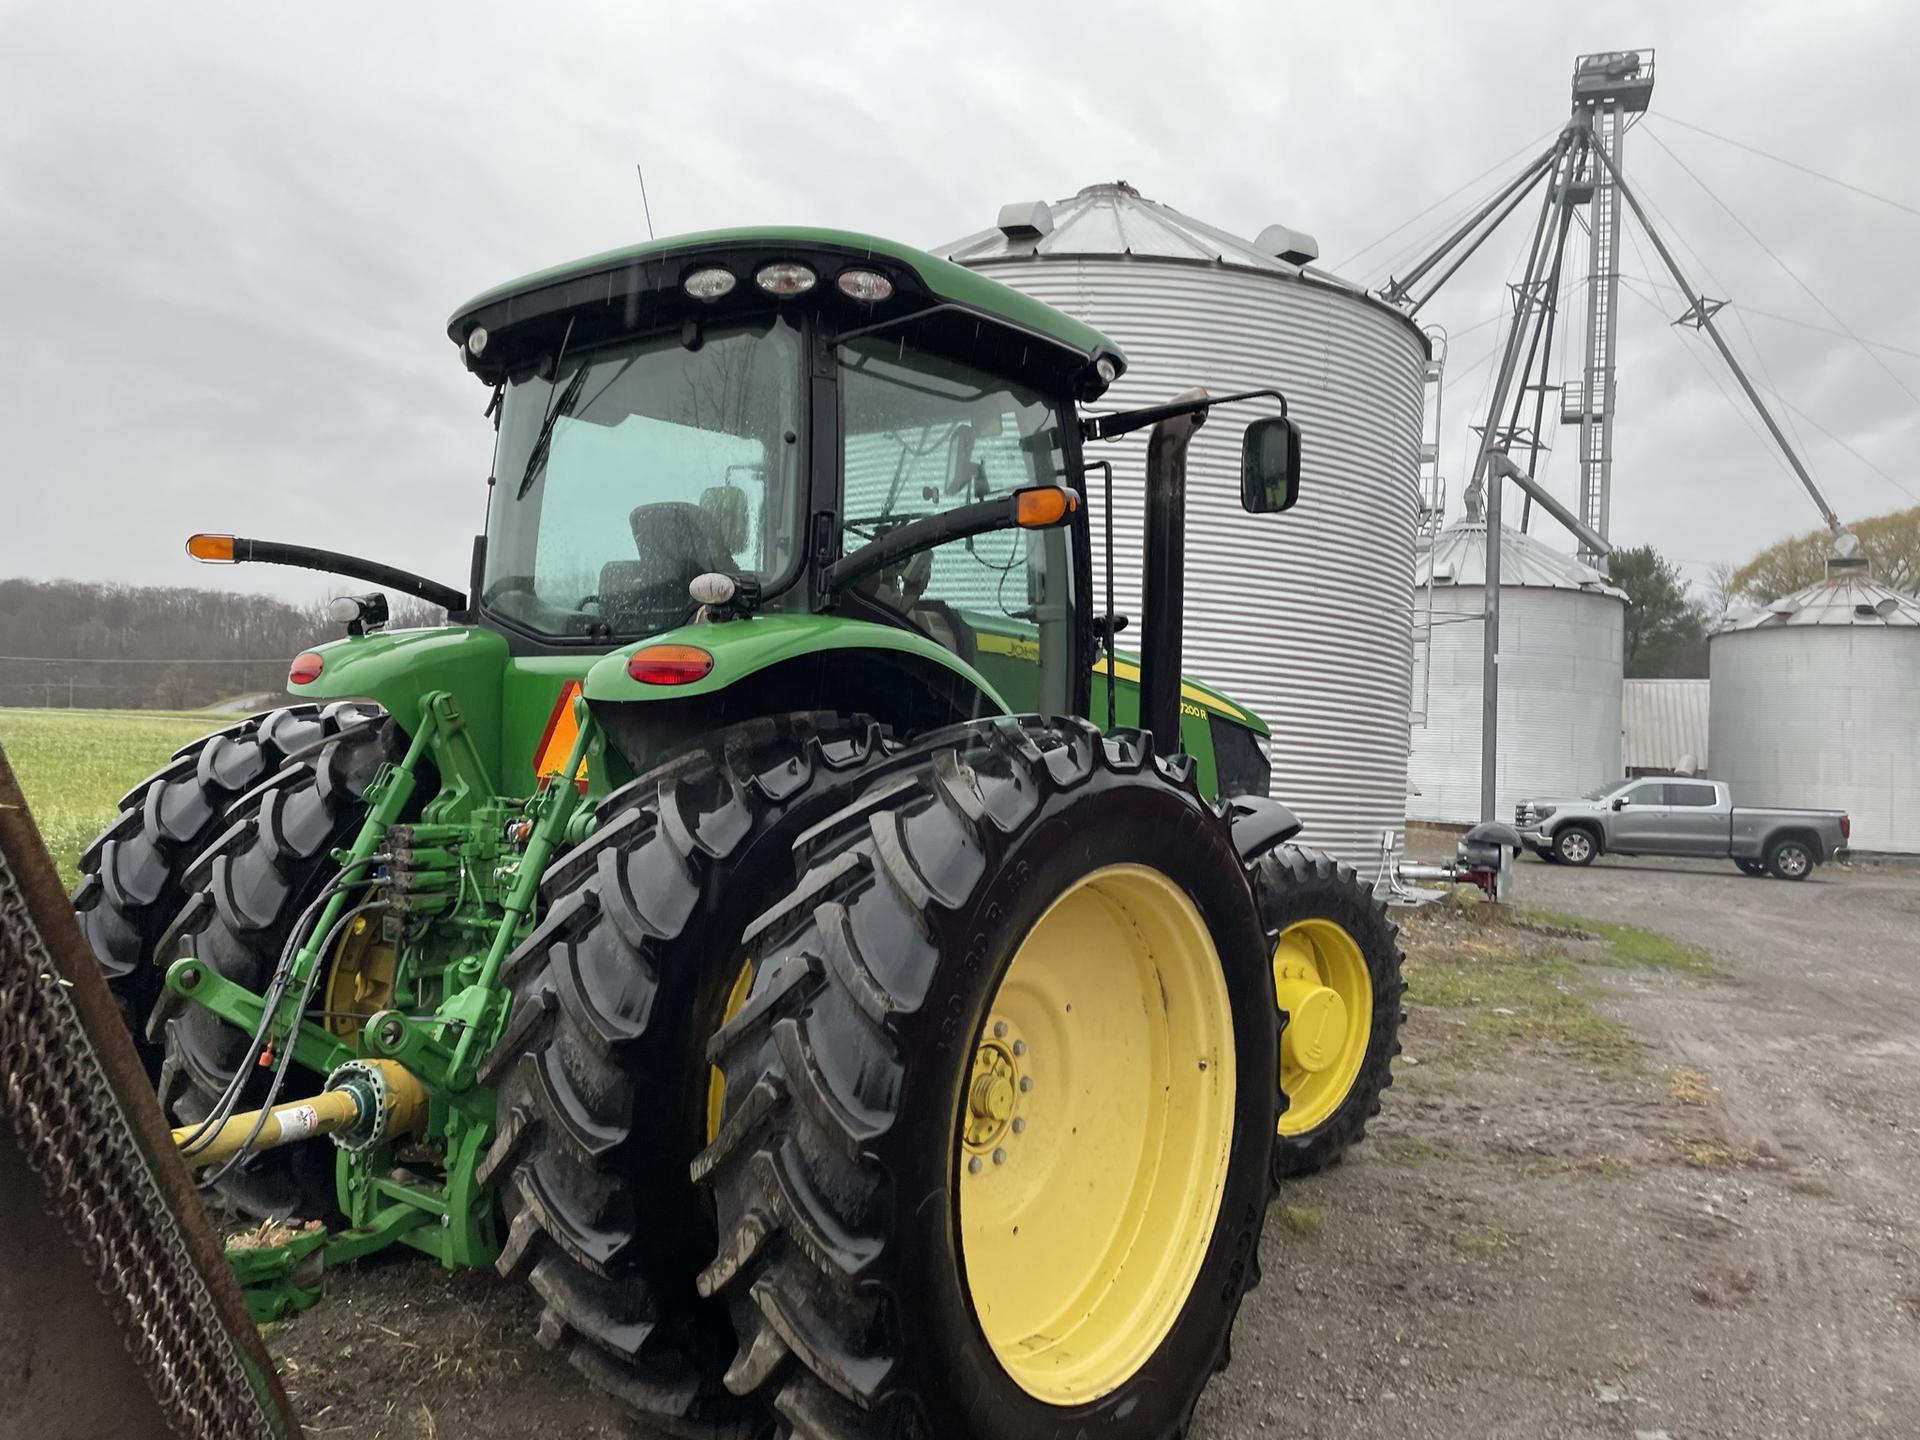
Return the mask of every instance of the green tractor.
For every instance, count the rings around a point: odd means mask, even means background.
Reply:
[[[120,820],[87,852],[75,907],[144,1050],[182,1151],[224,1203],[254,1215],[313,1221],[231,1256],[261,1316],[313,1301],[324,1268],[393,1244],[526,1278],[541,1300],[540,1338],[669,1433],[810,1437],[1169,1436],[1181,1433],[1250,1285],[1272,1182],[1335,1160],[1379,1108],[1400,1018],[1399,954],[1383,909],[1349,870],[1292,843],[1299,823],[1267,794],[1266,725],[1180,670],[1185,450],[1213,407],[1271,396],[1282,411],[1245,427],[1241,502],[1254,513],[1286,510],[1299,491],[1299,433],[1276,391],[1087,414],[1126,363],[1111,341],[1047,306],[922,252],[860,235],[801,229],[728,231],[656,242],[540,273],[475,298],[449,324],[497,432],[487,517],[465,593],[352,555],[229,536],[194,536],[197,559],[304,565],[444,605],[446,627],[392,631],[381,592],[334,602],[348,635],[294,659],[288,688],[304,702],[197,742],[127,797]],[[1110,563],[1099,605],[1085,496],[1092,444],[1151,426],[1143,655],[1116,654]]]

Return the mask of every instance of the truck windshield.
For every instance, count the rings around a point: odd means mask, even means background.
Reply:
[[[688,582],[706,571],[753,572],[769,582],[792,564],[800,518],[800,343],[791,323],[771,316],[764,323],[711,330],[697,349],[686,348],[677,332],[567,356],[551,379],[532,375],[510,381],[503,396],[489,518],[483,601],[490,612],[543,638],[604,640],[645,635],[676,625],[690,609]]]

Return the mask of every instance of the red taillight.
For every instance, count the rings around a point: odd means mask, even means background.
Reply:
[[[634,653],[627,662],[627,672],[632,679],[643,684],[666,686],[684,685],[704,679],[714,668],[714,659],[710,653],[698,647],[679,644],[662,644],[643,647]]]
[[[1840,829],[1843,839],[1850,839],[1851,831],[1851,825],[1850,816],[1843,813],[1840,818]]]
[[[324,657],[316,652],[309,651],[301,654],[295,658],[291,664],[288,675],[289,684],[302,685],[311,683],[319,678],[324,667]]]

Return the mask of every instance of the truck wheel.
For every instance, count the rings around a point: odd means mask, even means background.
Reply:
[[[155,964],[157,942],[188,896],[182,878],[190,863],[229,826],[229,810],[237,796],[275,772],[289,757],[363,719],[362,707],[341,703],[322,708],[310,705],[277,710],[196,740],[175,753],[169,763],[131,789],[121,801],[119,818],[90,844],[79,861],[82,876],[72,898],[82,930],[129,1027],[151,1082],[158,1080],[162,1048],[146,1038],[146,1024],[160,990],[162,967]]]
[[[1748,859],[1736,859],[1735,863],[1740,870],[1748,876],[1759,877],[1766,875],[1768,867],[1765,862]]]
[[[655,1431],[702,1436],[753,1433],[758,1411],[728,1394],[719,1380],[735,1349],[725,1310],[700,1298],[694,1280],[716,1239],[710,1201],[692,1184],[687,1167],[719,1126],[708,1107],[720,1101],[704,1050],[735,993],[750,983],[741,937],[750,922],[792,888],[794,836],[847,801],[848,787],[873,776],[898,747],[870,720],[804,714],[757,720],[715,732],[699,748],[656,767],[602,803],[598,832],[551,867],[543,882],[543,922],[510,958],[503,973],[514,994],[513,1019],[479,1075],[498,1092],[500,1129],[480,1176],[500,1191],[507,1231],[498,1269],[529,1281],[542,1302],[539,1336],[596,1385],[645,1413]]]
[[[765,1399],[794,1437],[846,1440],[1053,1440],[1074,1434],[1133,1440],[1181,1435],[1206,1380],[1226,1362],[1230,1326],[1256,1273],[1276,1119],[1276,1021],[1268,953],[1226,822],[1201,800],[1188,759],[1159,762],[1143,734],[1007,719],[959,728],[916,748],[914,765],[807,836],[800,885],[747,935],[759,969],[750,997],[710,1046],[728,1085],[726,1121],[693,1172],[716,1195],[721,1240],[700,1289],[726,1299],[740,1341],[728,1388]]]
[[[1402,954],[1385,906],[1352,869],[1315,850],[1287,844],[1261,858],[1254,867],[1253,884],[1261,921],[1272,942],[1272,969],[1280,1008],[1287,1018],[1280,1036],[1280,1082],[1286,1105],[1278,1120],[1272,1172],[1276,1183],[1319,1171],[1338,1161],[1379,1111],[1384,1090],[1392,1083],[1391,1067],[1403,1014]]]
[[[1578,867],[1590,865],[1596,856],[1598,848],[1591,832],[1581,826],[1568,826],[1561,829],[1552,842],[1553,852],[1561,862]]]
[[[1767,871],[1778,880],[1803,881],[1813,870],[1815,863],[1812,851],[1805,842],[1794,839],[1786,839],[1778,842],[1769,849],[1766,864]]]
[[[189,952],[234,982],[259,992],[267,986],[297,920],[340,871],[330,852],[351,843],[366,815],[362,796],[381,764],[401,758],[404,736],[378,710],[359,710],[360,723],[333,732],[233,805],[230,828],[186,872],[189,898],[157,948],[156,970]],[[201,1122],[248,1053],[250,1036],[202,1008],[175,1000],[162,994],[149,1022],[148,1039],[164,1052],[157,1088],[162,1105],[176,1126]],[[255,1217],[331,1218],[336,1214],[334,1146],[303,1143],[263,1153],[229,1172],[217,1191],[232,1208]],[[294,1065],[279,1099],[315,1094],[323,1079]],[[248,1080],[239,1108],[262,1104],[272,1076],[264,1067]]]

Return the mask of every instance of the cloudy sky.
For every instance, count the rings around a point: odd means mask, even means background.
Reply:
[[[1698,134],[1684,120],[1920,208],[1912,144],[1920,114],[1920,8],[1908,3],[1616,4],[1606,19],[1561,19],[1541,4],[1024,3],[797,5],[39,5],[0,3],[0,575],[233,585],[312,599],[327,581],[265,568],[208,573],[182,556],[183,534],[204,527],[355,550],[461,583],[491,451],[481,388],[462,372],[442,325],[464,298],[512,275],[645,237],[637,160],[660,233],[755,222],[837,224],[931,245],[988,225],[1000,204],[1114,179],[1242,235],[1276,219],[1318,235],[1324,262],[1337,265],[1508,154],[1541,146],[1564,117],[1574,54],[1649,43],[1660,53],[1653,123],[1630,137],[1629,174],[1684,240],[1699,284],[1736,301],[1727,332],[1785,398],[1816,475],[1843,516],[1859,517],[1920,502],[1920,302],[1913,280],[1920,219]],[[1675,296],[1631,283],[1623,300],[1613,539],[1658,545],[1696,576],[1817,520],[1806,498],[1754,432],[1700,336],[1669,329]],[[1456,474],[1521,235],[1517,226],[1485,249],[1426,312],[1455,332],[1447,468]],[[1495,175],[1345,267],[1368,282]],[[1571,499],[1573,431],[1546,474]],[[1665,282],[1652,255],[1625,246],[1624,269]],[[1743,220],[1809,288],[1787,275],[1737,223]]]

